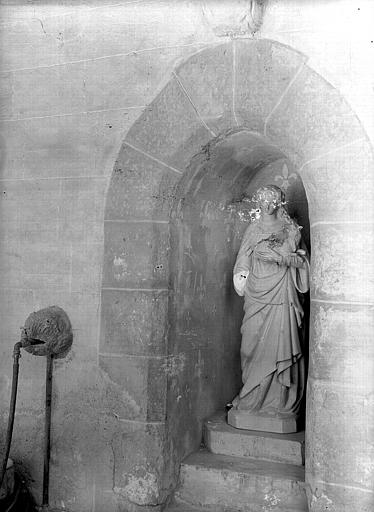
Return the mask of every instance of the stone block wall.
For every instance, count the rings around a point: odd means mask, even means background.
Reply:
[[[222,28],[222,11],[215,12],[213,3],[200,1],[76,2],[39,3],[18,1],[1,3],[0,168],[0,306],[2,322],[0,333],[0,385],[1,432],[6,420],[10,388],[11,350],[30,311],[56,303],[67,311],[74,329],[74,346],[68,357],[56,363],[52,441],[51,503],[56,506],[76,511],[154,510],[164,500],[171,484],[168,440],[164,422],[168,371],[167,347],[168,255],[167,213],[174,196],[174,187],[193,155],[223,129],[242,124],[254,130],[263,130],[293,161],[304,181],[312,218],[312,244],[332,256],[314,267],[313,291],[320,301],[341,301],[328,316],[340,324],[340,308],[348,308],[344,327],[349,334],[357,318],[370,315],[371,273],[364,272],[362,290],[348,280],[367,266],[361,243],[370,249],[371,223],[353,230],[337,226],[331,238],[331,224],[368,215],[363,198],[371,197],[372,171],[371,149],[360,123],[374,142],[374,100],[371,71],[372,35],[368,22],[372,8],[368,0],[357,6],[348,1],[308,2],[302,10],[298,1],[270,1],[260,36],[291,46],[294,50],[264,42],[255,43],[250,32]],[[25,355],[21,361],[20,391],[12,456],[38,499],[41,485],[44,360]],[[314,511],[337,499],[334,485],[346,486],[348,476],[332,473],[333,481],[311,496]],[[148,107],[166,83],[168,94],[153,109]],[[355,493],[371,496],[370,484],[361,479]],[[230,21],[242,2],[225,2]],[[368,330],[359,341],[369,362]],[[365,446],[367,428],[360,422],[360,454]],[[364,414],[365,393],[357,393],[358,414]],[[321,91],[315,70],[330,81]],[[358,122],[339,93],[343,93],[359,116]],[[359,244],[348,256],[346,249],[348,239]],[[366,457],[357,466],[372,474]],[[315,461],[311,460],[310,471],[318,485]],[[348,333],[344,352],[349,359],[351,347]],[[238,35],[249,39],[231,44],[230,37]],[[316,409],[327,398],[316,393]],[[316,363],[313,377],[323,384]],[[334,279],[344,268],[346,273],[342,282]],[[195,58],[201,72],[191,74]],[[339,438],[345,445],[350,437],[348,431]],[[326,467],[333,461],[340,464],[330,452]],[[204,53],[180,65],[201,49]],[[330,363],[342,344],[330,352]],[[303,104],[304,119],[297,117]],[[362,305],[343,303],[352,299]]]
[[[1,4],[1,121],[0,283],[2,328],[0,333],[1,369],[0,386],[1,432],[5,433],[11,378],[12,346],[20,338],[20,328],[31,311],[53,304],[63,307],[70,317],[74,332],[74,345],[68,357],[55,364],[51,483],[51,505],[72,510],[99,512],[142,507],[159,502],[158,485],[148,467],[136,469],[134,461],[140,449],[144,459],[153,454],[156,462],[165,431],[157,422],[165,407],[159,384],[147,379],[148,372],[164,377],[161,359],[147,359],[147,354],[164,353],[161,347],[166,339],[165,327],[161,322],[167,311],[167,292],[155,290],[134,293],[111,290],[125,281],[126,273],[119,259],[112,275],[103,275],[103,263],[114,248],[104,245],[104,209],[109,181],[124,135],[169,78],[177,62],[217,39],[203,22],[200,6],[185,2],[174,5],[167,2],[20,2]],[[41,494],[42,464],[44,361],[25,354],[21,361],[19,392],[12,455],[38,502]],[[149,263],[141,258],[150,226],[128,223],[125,237],[139,241],[139,252],[131,256],[139,269],[130,276],[130,287],[151,286],[153,274],[143,274]],[[112,205],[114,211],[126,209],[141,219],[154,209],[142,199],[152,177],[148,170],[140,167],[128,177],[139,185],[131,204]],[[154,266],[162,264],[154,278],[164,288],[167,259],[161,248],[154,256]],[[135,475],[123,492],[126,464],[135,469]],[[151,321],[148,314],[156,300],[158,305]],[[163,202],[157,202],[161,221],[164,209]],[[142,306],[140,316],[133,312],[139,302]],[[157,234],[165,231],[162,223],[156,225]],[[109,222],[113,232],[118,231],[118,224]],[[140,325],[146,325],[147,333],[138,330]],[[101,324],[101,310],[108,313]],[[107,289],[101,294],[102,278]]]

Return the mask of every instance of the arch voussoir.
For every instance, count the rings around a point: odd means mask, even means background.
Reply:
[[[179,66],[175,72],[181,86],[189,98],[202,122],[210,129],[213,136],[217,135],[221,132],[233,126],[234,120],[232,108],[233,102],[234,74],[233,76],[233,43],[225,43],[225,44],[209,48],[199,52],[194,55],[186,62]]]
[[[192,155],[198,152],[204,144],[208,142],[212,136],[209,130],[203,125],[198,117],[194,108],[174,76],[148,108],[143,113],[129,132],[125,141],[170,166],[183,171],[187,166]]]
[[[281,103],[273,113],[267,125],[267,135],[271,140],[275,141],[282,147],[293,153],[298,154],[303,162],[307,161],[321,155],[359,139],[364,136],[363,130],[357,117],[342,96],[335,88],[309,67],[305,65],[287,92]]]
[[[284,45],[267,40],[237,40],[236,45],[235,113],[238,124],[260,133],[264,133],[265,124],[269,116],[292,81],[300,68],[304,63],[306,59],[304,55]]]

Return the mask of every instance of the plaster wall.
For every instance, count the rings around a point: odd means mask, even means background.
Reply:
[[[0,7],[1,61],[1,119],[0,282],[2,327],[0,332],[1,370],[0,407],[4,426],[10,389],[11,349],[29,312],[51,304],[62,306],[69,314],[74,330],[74,345],[69,357],[56,365],[51,488],[51,503],[76,511],[103,511],[153,509],[166,497],[159,492],[160,483],[147,466],[147,452],[162,473],[163,426],[158,425],[165,397],[152,395],[160,386],[144,379],[147,351],[154,350],[153,339],[164,340],[166,335],[158,327],[158,314],[147,337],[137,331],[139,322],[149,322],[146,296],[129,297],[124,306],[131,312],[131,300],[144,301],[144,319],[129,319],[122,330],[112,328],[109,349],[103,336],[101,292],[104,233],[103,228],[105,196],[121,143],[130,127],[165,84],[179,61],[201,49],[229,39],[224,31],[217,29],[222,19],[214,15],[214,3],[208,17],[206,7],[197,1],[155,2],[2,2]],[[372,71],[373,35],[368,24],[373,8],[368,0],[357,6],[345,1],[317,2],[284,2],[270,1],[261,35],[290,45],[308,56],[310,65],[331,81],[350,101],[370,137],[374,142],[374,100]],[[44,360],[25,355],[21,361],[20,395],[15,430],[13,456],[36,496],[40,496],[42,460],[42,407]],[[140,219],[149,204],[142,204],[142,197],[151,185],[145,173],[136,183],[137,196],[126,206]],[[128,225],[129,237],[142,237],[141,227]],[[126,476],[127,467],[139,467],[130,480]],[[161,380],[166,378],[163,365],[157,370]],[[233,15],[232,2],[227,2],[227,16]],[[137,452],[142,456],[142,464],[138,465]],[[108,289],[106,293],[115,295],[118,291]]]

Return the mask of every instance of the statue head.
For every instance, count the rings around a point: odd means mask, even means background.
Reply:
[[[272,214],[281,207],[286,204],[284,191],[278,187],[274,185],[265,185],[267,186],[260,187],[255,193],[252,198],[252,200],[260,211],[265,213]]]

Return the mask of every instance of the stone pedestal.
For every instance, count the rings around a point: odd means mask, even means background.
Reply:
[[[276,463],[282,463],[303,466],[304,462],[305,432],[301,431],[296,433],[276,433],[250,430],[238,429],[233,427],[227,423],[227,415],[219,413],[206,421],[204,427],[204,444],[208,450],[212,453],[237,457],[248,457],[256,459],[272,461]]]
[[[256,415],[250,412],[232,408],[228,413],[228,422],[231,426],[240,429],[261,431],[279,433],[292,433],[297,432],[297,425],[296,418],[282,418]]]

